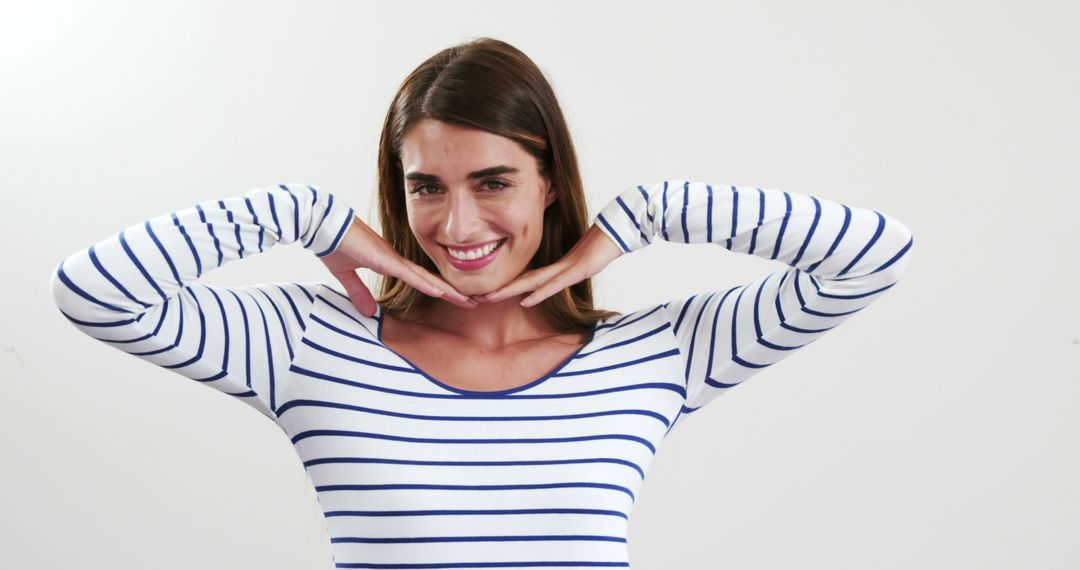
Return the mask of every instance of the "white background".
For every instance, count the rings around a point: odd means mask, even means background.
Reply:
[[[630,551],[634,569],[1063,569],[1080,567],[1080,302],[1076,295],[1080,164],[1080,41],[1075,33],[1080,11],[1074,2],[876,1],[632,2],[7,2],[0,7],[0,188],[3,194],[0,360],[0,568],[317,569],[333,567],[317,501],[286,436],[271,422],[237,400],[86,338],[52,304],[47,279],[62,258],[145,218],[280,182],[311,183],[336,193],[373,226],[376,142],[390,99],[403,78],[428,55],[475,36],[496,36],[522,49],[546,72],[562,102],[579,152],[592,215],[625,187],[673,178],[785,189],[888,212],[914,231],[913,260],[900,284],[850,322],[684,420],[656,456],[632,518]],[[730,253],[712,246],[660,243],[615,262],[595,279],[599,306],[624,312],[693,292],[724,289],[779,269],[777,262]],[[205,277],[219,284],[332,279],[314,257],[300,248],[281,247]]]

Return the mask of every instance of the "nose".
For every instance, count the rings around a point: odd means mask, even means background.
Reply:
[[[448,202],[448,210],[445,217],[445,234],[452,242],[460,244],[468,244],[474,241],[474,237],[479,236],[483,228],[483,211],[470,191],[465,190],[460,192],[451,192]]]

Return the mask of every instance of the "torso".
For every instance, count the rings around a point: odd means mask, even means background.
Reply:
[[[563,334],[521,343],[501,351],[493,352],[473,345],[431,328],[399,320],[386,313],[381,334],[382,343],[410,361],[425,373],[454,388],[472,391],[497,391],[508,390],[532,383],[557,367],[587,343],[590,334]]]

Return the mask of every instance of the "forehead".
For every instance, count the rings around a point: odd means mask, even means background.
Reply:
[[[405,174],[418,171],[435,174],[451,179],[464,179],[467,173],[493,166],[507,165],[525,169],[536,161],[516,141],[486,131],[453,125],[439,121],[427,119],[409,128],[402,140],[401,155],[402,167]]]

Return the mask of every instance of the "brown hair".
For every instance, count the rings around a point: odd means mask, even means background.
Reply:
[[[408,224],[400,151],[403,137],[412,126],[427,118],[465,127],[479,129],[514,140],[537,159],[540,174],[548,178],[558,197],[544,212],[541,244],[526,269],[546,266],[561,259],[585,233],[590,223],[574,146],[553,89],[535,63],[520,50],[500,40],[483,37],[445,49],[427,59],[405,78],[391,103],[380,138],[378,160],[379,220],[384,238],[404,257],[438,275],[437,267],[419,245]],[[562,333],[590,330],[596,321],[622,313],[594,308],[591,281],[587,279],[566,288],[536,305],[548,325]],[[431,298],[394,276],[383,276],[378,303],[399,319],[412,305],[430,302]]]

